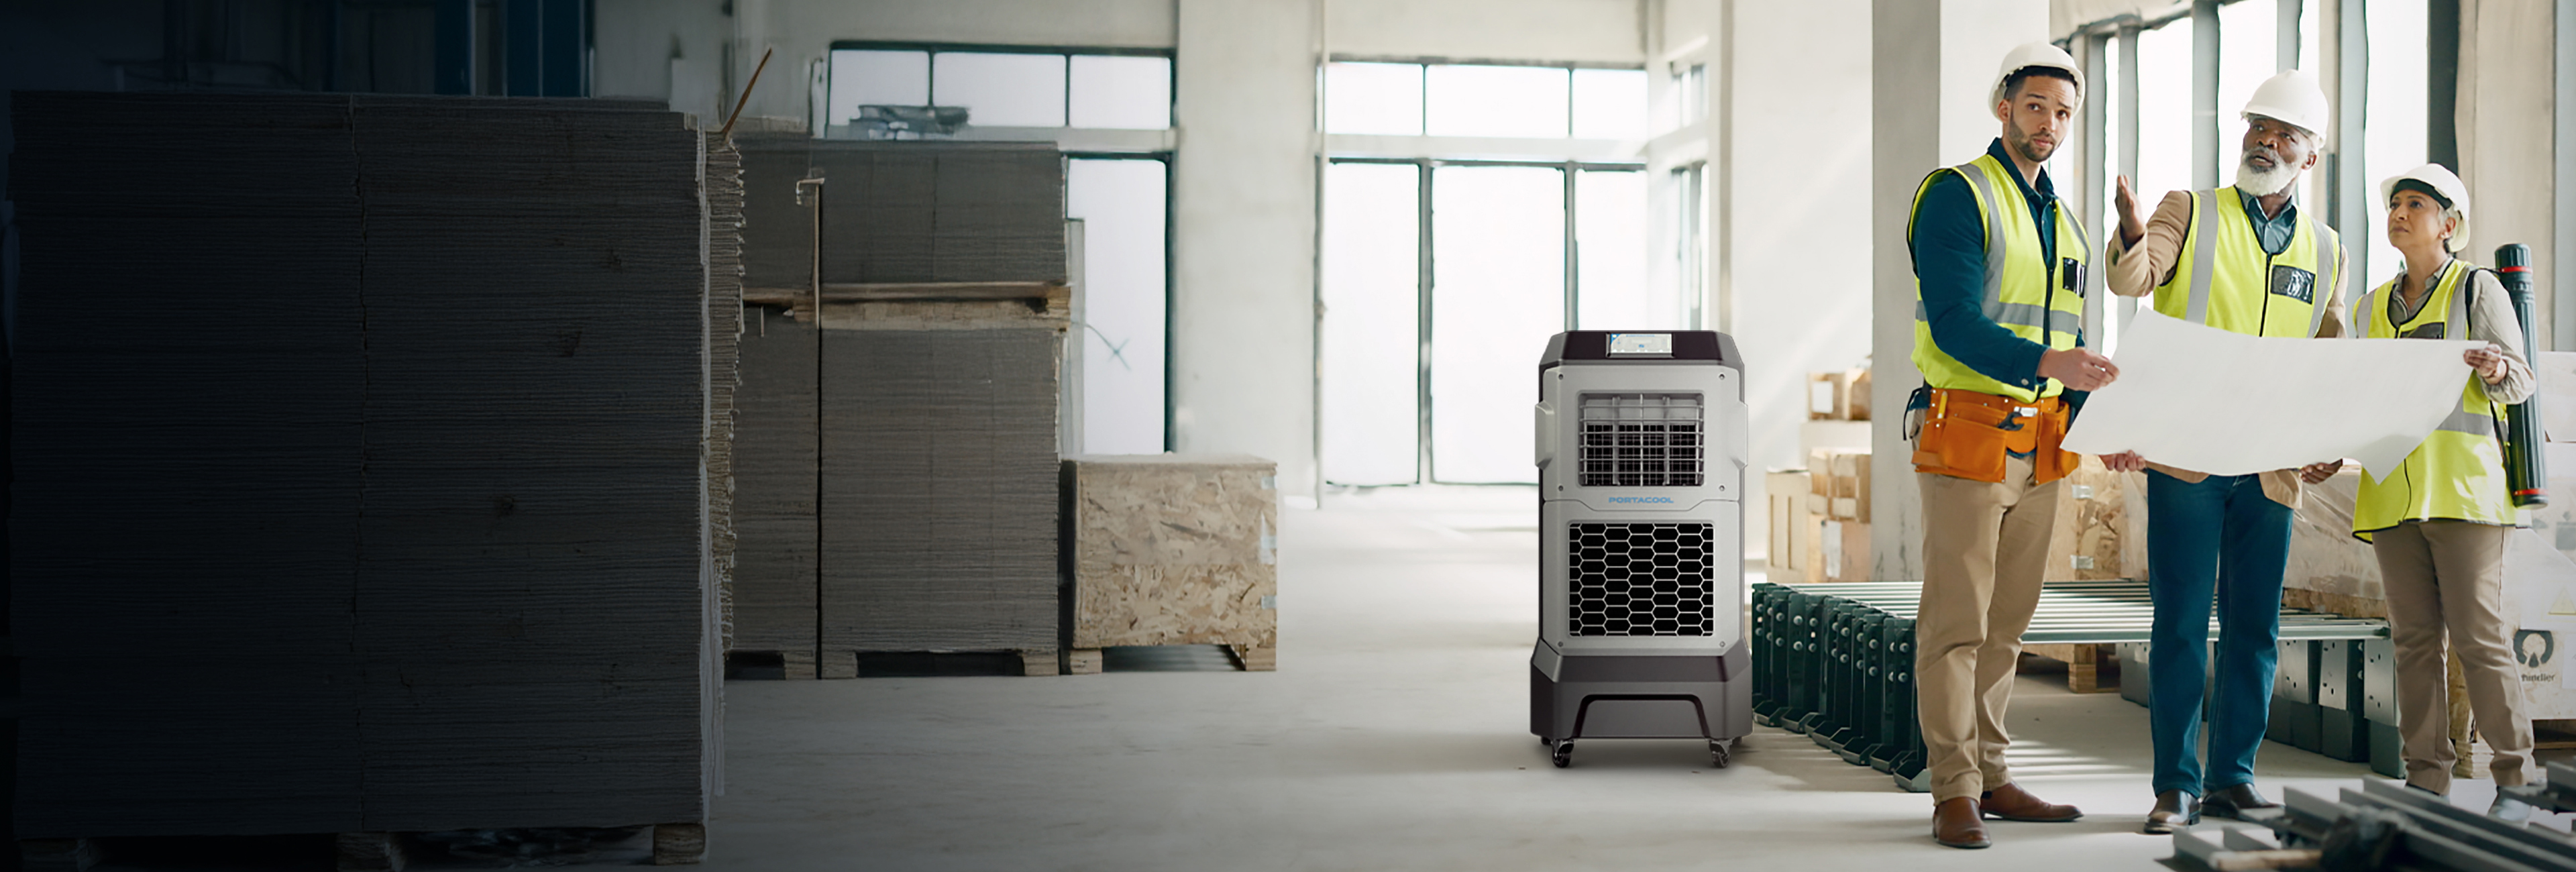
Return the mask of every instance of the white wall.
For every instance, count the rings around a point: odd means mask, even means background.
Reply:
[[[1278,461],[1281,487],[1292,494],[1314,493],[1315,156],[1316,17],[1312,6],[1275,0],[1181,0],[1175,117],[1181,144],[1175,163],[1173,386],[1174,449],[1185,452],[1246,452]]]
[[[2465,258],[2491,265],[2496,246],[2517,242],[2533,248],[2533,330],[2542,348],[2552,347],[2554,256],[2554,17],[2550,0],[2463,0],[2461,64],[2457,116],[2463,181],[2468,185],[2473,219]]]
[[[1732,104],[1727,265],[1732,331],[1748,362],[1747,399],[1751,416],[1748,488],[1748,507],[1767,505],[1758,472],[1806,465],[1799,431],[1806,418],[1808,374],[1857,366],[1871,353],[1871,277],[1859,264],[1880,226],[1871,220],[1871,59],[1860,47],[1869,37],[1869,0],[1811,0],[1795,4],[1736,3],[1728,86]],[[1761,524],[1748,522],[1748,542],[1767,542],[1767,511]]]

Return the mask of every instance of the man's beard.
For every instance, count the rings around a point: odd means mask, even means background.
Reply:
[[[2053,154],[2054,145],[2045,153],[2041,152],[2030,136],[2022,132],[2016,126],[2011,128],[2007,143],[2015,153],[2021,158],[2035,164],[2045,163]]]
[[[2246,150],[2240,161],[2235,180],[2235,187],[2242,192],[2258,197],[2270,196],[2286,190],[2298,177],[2299,171],[2286,163],[2278,152],[2264,146],[2256,146]],[[2271,160],[2273,165],[2270,169],[2260,169],[2250,159],[2258,154]]]

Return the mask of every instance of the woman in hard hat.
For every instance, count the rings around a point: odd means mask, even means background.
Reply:
[[[2353,315],[2367,338],[2469,339],[2486,343],[2463,354],[2473,373],[2464,386],[2461,406],[2396,469],[2362,479],[2354,511],[2354,535],[2371,543],[2383,573],[2395,652],[2396,689],[2408,785],[2437,794],[2447,794],[2456,757],[2450,738],[2444,652],[2446,635],[2464,667],[2471,710],[2494,753],[2491,771],[2499,788],[2528,781],[2534,740],[2510,643],[2512,631],[2500,612],[2503,555],[2517,516],[2507,490],[2501,447],[2502,409],[2531,395],[2535,379],[2523,356],[2519,320],[2495,274],[2453,257],[2464,246],[2470,208],[2464,184],[2446,168],[2429,164],[2382,182],[2382,197],[2388,203],[2387,238],[2403,255],[2404,271],[2363,298]],[[2508,820],[2527,820],[2531,807],[2499,793],[2489,813]],[[2307,481],[2321,481],[2341,465],[2337,462],[2303,469]]]

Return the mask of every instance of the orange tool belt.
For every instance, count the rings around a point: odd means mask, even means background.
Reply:
[[[2008,452],[2034,455],[2034,485],[2063,478],[2077,466],[2081,456],[2059,449],[2070,420],[2069,407],[2058,397],[2048,397],[2027,403],[2002,396],[1952,389],[1929,389],[1929,402],[1916,443],[1913,459],[1918,472],[1946,475],[1981,482],[2003,482]]]

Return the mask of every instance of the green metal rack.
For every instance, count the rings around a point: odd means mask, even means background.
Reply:
[[[1914,625],[1921,594],[1920,582],[1761,584],[1754,586],[1751,630],[1756,721],[1806,735],[1847,761],[1889,772],[1900,786],[1919,791],[1926,789],[1914,683]],[[2152,628],[2152,606],[2143,580],[2051,582],[2045,585],[2024,643],[2123,644],[2142,651]],[[2280,615],[2283,647],[2300,646],[2297,664],[2316,663],[2315,645],[2386,639],[2385,622],[2284,607]],[[2320,695],[2359,701],[2361,670],[2350,670],[2330,695],[2314,691],[2315,669],[2301,672],[2311,686],[2304,704],[2314,707]]]

